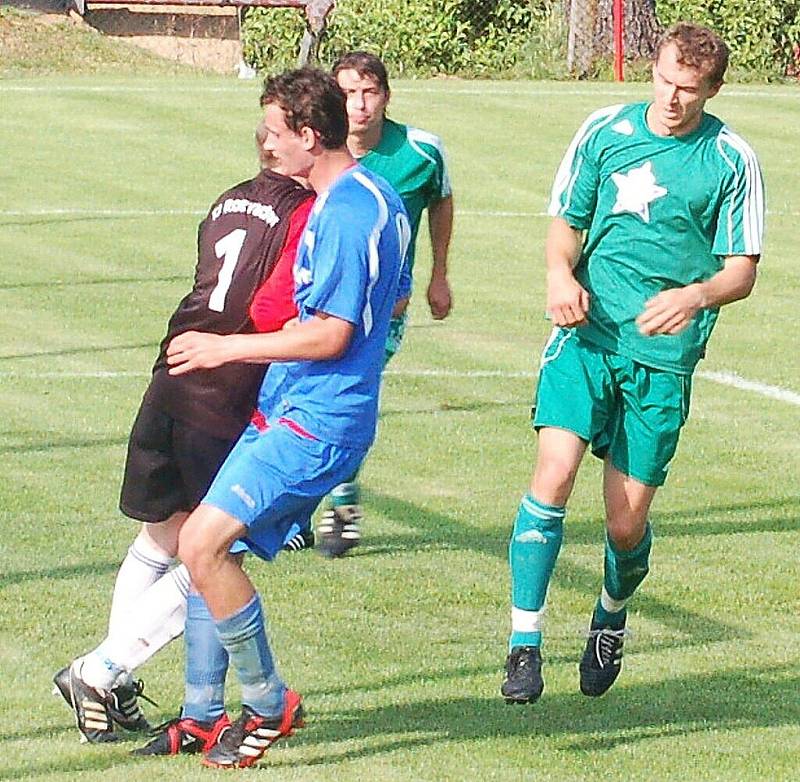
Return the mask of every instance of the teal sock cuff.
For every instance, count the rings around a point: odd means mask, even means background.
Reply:
[[[632,549],[628,551],[620,550],[614,543],[610,536],[606,533],[606,546],[610,550],[614,557],[620,560],[628,560],[637,559],[649,553],[653,539],[652,525],[648,522],[645,527],[644,535],[638,544]]]
[[[521,508],[525,508],[528,512],[541,518],[559,518],[563,520],[566,514],[566,508],[563,506],[557,506],[548,504],[536,499],[532,493],[528,493],[522,497]]]

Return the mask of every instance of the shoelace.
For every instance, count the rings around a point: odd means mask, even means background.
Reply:
[[[618,630],[613,630],[609,628],[603,628],[595,630],[590,630],[588,636],[595,639],[594,649],[596,658],[601,668],[611,663],[622,641],[626,635],[630,635],[630,631],[625,628]]]
[[[137,698],[141,698],[149,703],[154,706],[158,707],[160,705],[149,697],[144,694],[144,684],[143,680],[139,679],[140,680],[133,680],[132,683],[133,692]]]

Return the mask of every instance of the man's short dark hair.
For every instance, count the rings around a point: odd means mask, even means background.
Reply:
[[[674,43],[678,52],[677,62],[681,65],[697,69],[702,72],[712,86],[720,85],[723,81],[728,64],[729,52],[728,47],[722,39],[708,28],[690,22],[678,22],[665,31],[658,44],[656,54],[656,62],[664,47]]]
[[[287,127],[297,133],[304,127],[310,127],[318,134],[321,145],[327,149],[336,149],[345,145],[348,132],[348,124],[345,95],[333,77],[322,70],[311,68],[301,68],[270,77],[265,80],[260,102],[262,107],[272,104],[278,105],[283,111]]]
[[[383,62],[375,55],[368,52],[359,50],[346,53],[339,58],[334,64],[332,71],[334,78],[343,70],[355,70],[361,78],[369,78],[376,82],[380,89],[388,95],[390,91],[387,71]]]

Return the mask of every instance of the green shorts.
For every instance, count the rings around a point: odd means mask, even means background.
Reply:
[[[408,316],[406,311],[396,317],[392,317],[390,321],[389,330],[385,345],[384,368],[397,352],[399,349],[404,336]]]
[[[633,360],[580,340],[575,329],[554,328],[543,351],[533,414],[534,428],[552,427],[571,431],[587,442],[596,456],[610,459],[613,466],[623,473],[646,485],[659,486],[666,480],[667,470],[676,450],[680,431],[688,416],[692,376],[648,367]]]

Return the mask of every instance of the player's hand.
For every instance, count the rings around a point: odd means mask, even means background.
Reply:
[[[210,369],[215,368],[225,363],[225,355],[223,349],[225,337],[221,335],[193,331],[189,331],[176,336],[169,344],[167,350],[167,361],[170,375],[180,375],[199,369]]]
[[[391,318],[398,318],[404,314],[407,309],[408,305],[410,301],[410,297],[404,297],[396,301],[391,314]]]
[[[637,323],[640,333],[646,336],[661,334],[675,335],[681,332],[689,325],[696,314],[704,306],[702,287],[698,284],[692,284],[685,287],[666,290],[661,292],[647,301],[644,310],[637,318]]]
[[[569,328],[586,324],[590,297],[588,292],[580,285],[571,273],[566,272],[557,274],[549,274],[547,280],[547,296],[546,309],[549,314],[554,325]]]
[[[436,276],[431,279],[427,292],[427,298],[432,316],[436,320],[441,320],[447,317],[452,308],[452,296],[450,287],[446,277]]]

